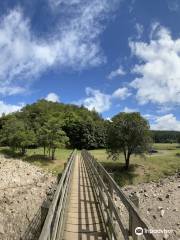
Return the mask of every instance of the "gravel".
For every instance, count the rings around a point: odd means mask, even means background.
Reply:
[[[47,194],[52,191],[52,190],[56,184],[56,178],[50,174],[44,171],[40,168],[26,162],[16,159],[8,159],[1,155],[0,156],[0,240],[19,240],[27,228],[29,224],[40,207],[43,201],[47,198]]]
[[[175,240],[180,240],[180,187],[179,189],[180,181],[180,174],[176,174],[175,176],[170,176],[164,179],[161,179],[158,183],[154,182],[139,184],[135,186],[127,186],[123,188],[124,193],[129,197],[134,194],[138,195],[139,201],[139,210],[142,216],[149,222],[150,226],[154,229],[161,229],[172,230],[172,233],[166,233],[159,238],[162,239]],[[143,194],[145,190],[148,194]]]

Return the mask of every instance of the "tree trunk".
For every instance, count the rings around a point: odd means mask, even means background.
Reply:
[[[24,156],[26,152],[26,150],[27,149],[23,148],[21,150],[22,155]]]
[[[46,146],[44,146],[44,157],[46,154]]]
[[[129,169],[130,155],[128,153],[127,156],[125,160],[125,169],[128,170]]]
[[[56,159],[55,158],[55,149],[52,149],[52,160]]]

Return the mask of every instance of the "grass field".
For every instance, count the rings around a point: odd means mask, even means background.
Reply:
[[[132,155],[130,162],[130,168],[128,172],[123,168],[124,164],[124,158],[122,154],[119,159],[120,160],[115,161],[109,160],[105,150],[92,150],[91,153],[93,155],[103,164],[107,171],[113,173],[114,178],[119,185],[121,186],[129,184],[135,184],[143,182],[148,182],[152,180],[157,180],[168,175],[173,175],[176,171],[180,171],[180,147],[176,144],[154,144],[154,148],[159,152],[149,155],[145,155],[144,157]]]
[[[119,185],[121,186],[129,184],[135,184],[143,182],[148,182],[152,180],[157,180],[162,177],[173,174],[178,170],[180,171],[180,147],[176,144],[155,144],[154,147],[158,152],[150,155],[146,155],[143,157],[132,155],[130,162],[130,167],[129,171],[124,171],[124,158],[122,154],[119,159],[120,160],[115,161],[109,160],[105,150],[94,150],[90,151],[104,166],[108,172],[113,173],[114,178]],[[56,160],[51,160],[44,158],[43,153],[43,149],[28,149],[26,156],[23,157],[18,154],[14,154],[10,149],[6,148],[1,148],[0,152],[11,157],[19,158],[25,161],[27,161],[51,172],[56,175],[62,172],[65,163],[72,150],[68,149],[57,149],[56,154]]]
[[[19,153],[14,154],[9,148],[1,148],[0,151],[0,153],[7,155],[9,157],[15,158],[19,158],[23,160],[36,165],[37,166],[42,167],[42,168],[51,172],[56,175],[59,173],[61,173],[64,167],[64,163],[67,161],[68,157],[72,151],[71,149],[57,149],[56,152],[56,159],[54,160],[50,160],[44,157],[43,154],[43,149],[40,148],[36,149],[28,149],[27,153],[26,155],[22,157]]]

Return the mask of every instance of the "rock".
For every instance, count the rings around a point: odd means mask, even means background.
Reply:
[[[156,215],[153,215],[153,218],[156,219],[157,219]]]
[[[169,198],[170,196],[170,194],[168,194],[167,193],[166,198]]]
[[[160,216],[163,217],[165,212],[165,210],[163,209],[161,209]]]
[[[148,194],[145,193],[144,196],[147,197],[148,197]]]
[[[168,192],[171,193],[174,191],[170,189],[169,188]]]
[[[166,233],[164,233],[163,240],[167,240],[169,237],[170,236]]]
[[[162,210],[164,208],[160,206],[159,205],[158,210]]]
[[[4,230],[3,226],[0,224],[0,233],[1,235],[5,233]]]
[[[162,197],[158,197],[159,202],[160,201],[163,201]]]
[[[172,210],[175,212],[178,212],[178,209],[176,208]]]

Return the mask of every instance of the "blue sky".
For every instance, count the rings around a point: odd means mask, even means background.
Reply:
[[[179,26],[180,18],[180,2],[176,0],[153,0],[149,1],[139,0],[42,0],[25,1],[21,0],[7,0],[0,2],[0,114],[19,110],[26,104],[32,103],[40,99],[44,98],[50,101],[57,101],[68,103],[82,104],[90,109],[94,108],[105,118],[110,118],[115,114],[122,111],[128,112],[138,111],[149,120],[152,129],[180,130],[180,30]]]

